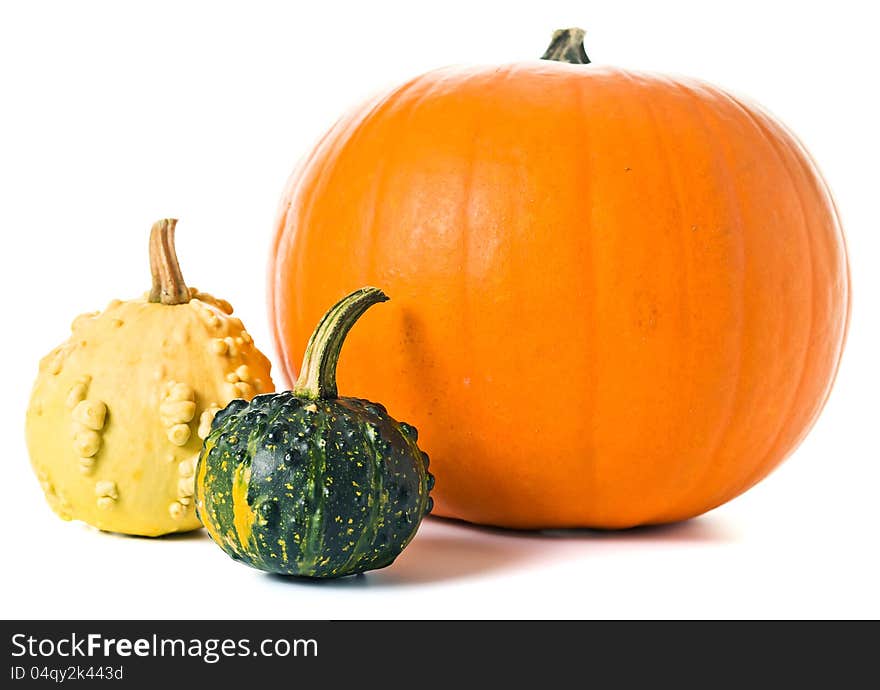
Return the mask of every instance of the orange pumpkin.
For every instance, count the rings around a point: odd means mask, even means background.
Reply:
[[[414,420],[436,476],[436,514],[474,522],[519,528],[576,527],[618,528],[690,518],[734,498],[768,474],[801,442],[826,401],[840,360],[849,314],[849,279],[843,234],[828,189],[804,148],[785,127],[754,105],[704,82],[586,64],[579,31],[558,32],[545,60],[491,67],[441,69],[419,77],[366,104],[336,124],[291,178],[281,207],[270,270],[270,311],[287,383],[293,382],[311,328],[326,307],[360,284],[378,284],[391,296],[393,308],[369,313],[347,343],[339,369],[340,390],[386,403],[390,413]]]

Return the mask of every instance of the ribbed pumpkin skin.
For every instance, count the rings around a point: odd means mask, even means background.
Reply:
[[[849,282],[843,235],[826,185],[800,144],[774,119],[715,87],[697,81],[584,65],[537,62],[491,68],[445,69],[419,77],[338,122],[291,179],[282,205],[270,270],[270,311],[285,376],[293,381],[307,335],[324,306],[361,283],[381,284],[394,299],[397,308],[369,314],[346,344],[339,388],[407,411],[415,421],[437,477],[436,513],[479,523],[525,528],[582,526],[614,528],[687,519],[728,501],[762,479],[796,447],[823,408],[839,363],[849,314]]]

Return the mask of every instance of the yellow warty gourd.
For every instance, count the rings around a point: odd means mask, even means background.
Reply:
[[[111,302],[103,312],[84,314],[73,320],[71,338],[42,359],[27,414],[26,432],[31,461],[51,508],[64,520],[78,519],[103,530],[150,537],[201,527],[192,503],[195,464],[216,412],[237,397],[250,400],[254,395],[275,390],[270,377],[270,362],[257,348],[228,303],[184,285],[174,248],[175,219],[156,222],[150,235],[150,261],[153,278],[152,290],[143,299]]]

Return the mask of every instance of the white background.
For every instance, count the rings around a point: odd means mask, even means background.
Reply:
[[[880,190],[877,18],[868,2],[528,2],[369,2],[146,2],[3,2],[0,11],[0,226],[4,248],[0,278],[3,298],[2,481],[0,524],[4,536],[0,617],[249,617],[359,618],[364,617],[879,617],[880,603],[878,427],[880,423],[880,248],[877,200]],[[362,577],[309,585],[260,574],[230,560],[203,534],[153,540],[110,536],[53,516],[30,469],[23,439],[24,413],[39,357],[66,338],[72,316],[104,306],[110,298],[139,296],[149,285],[145,238],[153,220],[179,216],[178,250],[188,282],[230,300],[263,350],[270,351],[264,289],[268,241],[282,185],[295,162],[342,112],[369,94],[446,63],[515,61],[540,56],[553,28],[586,26],[588,52],[596,63],[695,75],[754,98],[789,124],[811,150],[836,194],[850,245],[854,303],[849,341],[835,391],[813,432],[785,465],[749,493],[703,517],[680,525],[618,533],[583,531],[536,534],[481,529],[430,519],[393,567]]]

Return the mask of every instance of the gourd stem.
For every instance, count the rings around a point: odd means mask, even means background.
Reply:
[[[325,399],[337,397],[336,370],[341,348],[350,329],[369,307],[389,299],[382,291],[374,287],[364,287],[348,295],[328,310],[322,318],[308,342],[299,376],[293,389],[295,395],[311,399]]]
[[[571,64],[587,64],[591,62],[585,51],[584,44],[585,30],[578,28],[569,28],[555,31],[550,44],[541,59],[563,62]]]
[[[152,277],[152,286],[149,296],[149,302],[170,305],[184,304],[190,301],[190,292],[184,281],[175,251],[174,235],[177,219],[162,219],[153,224],[150,235],[149,246],[150,266]]]

